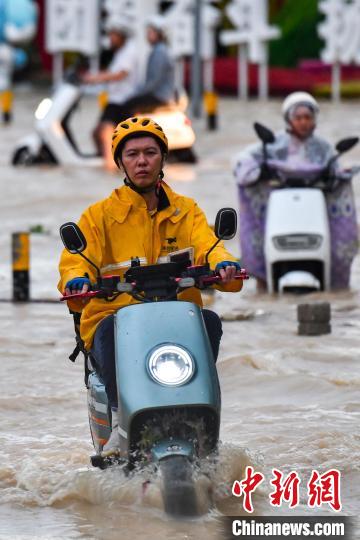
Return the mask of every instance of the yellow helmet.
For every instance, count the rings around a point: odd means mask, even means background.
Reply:
[[[119,152],[126,141],[134,135],[152,136],[159,142],[160,146],[166,155],[168,152],[168,140],[161,126],[151,119],[147,117],[132,117],[118,124],[115,129],[112,138],[112,153],[115,163],[118,165],[117,161]]]

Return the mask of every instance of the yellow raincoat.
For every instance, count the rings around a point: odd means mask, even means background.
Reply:
[[[162,261],[169,253],[190,247],[194,247],[194,264],[203,264],[207,252],[216,241],[216,237],[208,224],[205,216],[194,200],[175,193],[164,182],[158,210],[152,215],[147,209],[144,198],[126,186],[114,190],[109,197],[89,207],[80,218],[79,225],[87,241],[87,247],[84,254],[100,268],[102,275],[123,275],[130,265],[132,257],[139,257],[141,264],[155,264]],[[120,308],[136,302],[129,294],[121,294],[114,302],[108,302],[103,299],[95,298],[85,305],[79,300],[68,301],[69,308],[74,311],[82,312],[81,319],[80,333],[87,349],[91,348],[93,337],[97,326],[100,321]],[[63,294],[67,282],[76,277],[81,277],[87,274],[92,282],[96,282],[96,270],[80,256],[71,254],[64,249],[61,258],[59,268],[61,278],[58,285],[59,290]],[[227,253],[221,241],[209,256],[209,262],[212,269],[223,260],[236,260],[232,255]],[[178,295],[181,300],[193,302],[202,306],[200,290],[191,287]],[[217,286],[220,290],[235,292],[242,288],[242,279],[227,285]]]

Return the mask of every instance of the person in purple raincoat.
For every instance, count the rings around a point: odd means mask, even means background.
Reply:
[[[257,278],[258,290],[266,290],[266,274],[264,254],[264,232],[267,203],[271,188],[268,182],[257,182],[263,171],[262,165],[263,159],[262,143],[251,146],[237,156],[234,173],[238,187],[240,207],[240,236],[242,264],[251,274]],[[315,99],[307,92],[296,92],[289,95],[284,101],[282,110],[287,130],[277,134],[274,143],[267,145],[268,159],[278,160],[291,169],[319,166],[326,166],[330,159],[336,152],[328,142],[314,134],[319,108]],[[330,225],[331,243],[331,289],[344,289],[349,287],[351,265],[358,249],[358,231],[355,204],[351,181],[344,181],[333,191],[325,193]],[[342,175],[346,180],[346,171]]]

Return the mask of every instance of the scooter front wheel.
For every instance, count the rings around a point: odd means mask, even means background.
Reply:
[[[161,489],[164,505],[165,512],[174,517],[191,517],[199,515],[195,485],[193,474],[193,466],[187,457],[177,455],[165,458],[160,461],[161,481]]]
[[[12,165],[17,166],[27,166],[32,165],[35,161],[35,159],[29,148],[29,147],[24,146],[24,147],[19,148],[14,154],[12,158]]]

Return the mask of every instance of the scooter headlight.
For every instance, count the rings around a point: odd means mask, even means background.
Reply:
[[[37,108],[35,112],[35,116],[37,120],[41,120],[45,118],[45,117],[48,113],[52,105],[52,100],[49,98],[44,98],[40,103]]]
[[[192,357],[186,350],[179,346],[171,345],[165,345],[158,348],[151,353],[148,363],[149,371],[152,378],[158,383],[169,386],[179,386],[184,384],[190,380],[193,375],[195,366]]]

